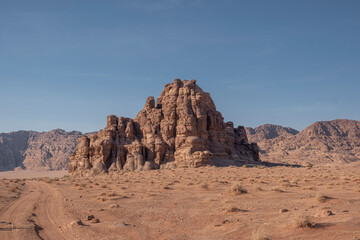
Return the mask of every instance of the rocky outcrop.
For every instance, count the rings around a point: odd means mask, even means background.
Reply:
[[[247,129],[250,138],[257,142],[259,146],[262,160],[273,162],[288,163],[303,164],[310,163],[315,164],[344,163],[351,162],[360,160],[360,122],[355,120],[339,119],[337,120],[316,122],[297,134],[293,131],[288,131],[287,127],[278,132],[277,136],[273,134],[273,138],[266,138],[267,134],[269,130],[262,126],[256,129],[257,134],[252,134],[251,130]],[[277,126],[278,130],[282,127]]]
[[[53,170],[66,169],[71,154],[75,148],[77,139],[82,136],[82,132],[66,132],[60,129],[58,129],[48,132],[22,131],[7,133],[0,133],[0,171],[11,170],[18,167],[25,169],[40,169]]]
[[[95,173],[104,172],[111,170],[136,170],[157,168],[171,162],[181,165],[196,167],[213,163],[218,159],[227,159],[249,161],[255,161],[259,160],[257,144],[249,144],[244,127],[240,126],[235,128],[232,122],[225,123],[221,114],[217,111],[214,103],[209,94],[205,92],[197,85],[195,80],[190,81],[175,79],[172,83],[165,86],[157,101],[152,97],[148,97],[144,107],[134,119],[111,115],[107,117],[107,124],[104,129],[88,137],[84,136],[79,139],[76,149],[70,159],[69,172],[80,170],[90,170]]]

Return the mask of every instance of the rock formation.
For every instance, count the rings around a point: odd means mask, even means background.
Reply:
[[[11,170],[18,167],[26,169],[40,169],[53,170],[66,169],[71,154],[75,148],[77,139],[83,134],[75,131],[71,132],[66,132],[60,129],[56,129],[49,132],[21,131],[0,134],[0,171]]]
[[[205,92],[197,85],[195,80],[190,81],[175,79],[172,83],[166,85],[155,103],[154,97],[148,97],[144,107],[134,119],[111,115],[107,117],[107,126],[94,135],[80,137],[76,149],[70,159],[69,172],[89,169],[94,173],[105,172],[109,170],[136,170],[157,168],[173,161],[178,165],[183,165],[195,167],[213,163],[218,159],[227,159],[249,161],[259,161],[257,145],[248,142],[244,127],[240,126],[235,129],[232,122],[225,123],[221,114],[217,111],[214,103],[209,94]]]
[[[246,128],[249,138],[258,143],[260,150],[261,159],[272,162],[304,164],[309,163],[316,164],[343,163],[356,161],[360,161],[360,121],[341,119],[340,120],[324,121],[317,122],[311,125],[299,133],[289,128],[283,128],[280,126],[268,125],[264,125],[254,129]],[[267,134],[276,128],[276,133]]]

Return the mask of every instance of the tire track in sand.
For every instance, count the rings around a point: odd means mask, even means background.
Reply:
[[[66,217],[62,201],[62,196],[60,192],[46,183],[35,181],[27,181],[23,194],[5,210],[0,216],[0,238],[3,239],[17,240],[28,239],[47,239],[62,240],[73,239],[76,238],[72,235],[70,225],[70,218]]]

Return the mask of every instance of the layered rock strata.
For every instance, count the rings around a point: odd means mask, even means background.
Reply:
[[[197,85],[195,80],[190,81],[175,79],[172,83],[166,85],[155,103],[154,97],[148,97],[144,107],[134,119],[111,115],[107,117],[107,126],[102,130],[88,137],[84,136],[79,139],[76,150],[70,158],[69,172],[89,169],[96,173],[112,170],[137,170],[158,168],[162,165],[172,162],[178,165],[196,167],[213,163],[218,159],[227,159],[249,161],[259,161],[257,144],[248,142],[245,129],[241,126],[234,128],[232,121],[225,123],[221,114],[217,111],[214,103],[209,94],[205,92]]]

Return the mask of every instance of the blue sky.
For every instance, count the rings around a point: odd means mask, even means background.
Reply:
[[[14,0],[0,2],[0,132],[27,130],[47,131],[56,128],[86,132],[98,130],[105,126],[107,114],[134,117],[141,110],[148,95],[157,97],[166,83],[172,82],[174,78],[195,79],[203,90],[210,92],[218,109],[227,121],[232,121],[236,124],[254,127],[266,123],[280,124],[301,130],[315,121],[345,118],[360,120],[360,1],[303,0],[291,1],[226,0],[222,1],[188,0],[147,0],[101,1]]]

